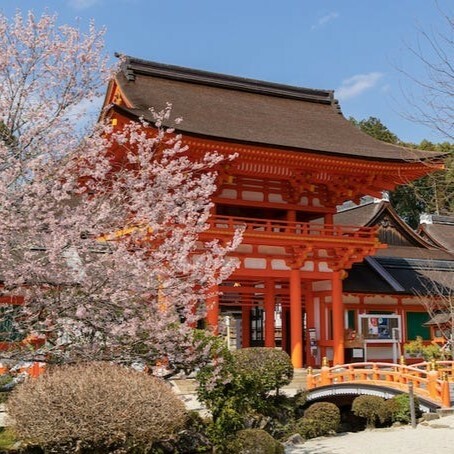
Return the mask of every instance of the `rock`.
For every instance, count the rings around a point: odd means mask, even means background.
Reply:
[[[429,421],[436,420],[440,419],[440,415],[437,413],[423,413],[422,418],[420,418],[424,421]]]
[[[284,445],[288,446],[301,444],[304,443],[305,440],[301,436],[300,434],[295,434],[291,436],[290,436],[284,444]]]

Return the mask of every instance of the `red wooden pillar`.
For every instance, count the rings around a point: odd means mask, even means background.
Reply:
[[[312,288],[312,282],[308,282],[308,286],[305,290],[305,297],[306,319],[307,329],[315,329],[315,313]],[[306,362],[307,366],[315,367],[316,358],[312,355],[311,346],[311,341],[310,336],[308,331],[306,334]]]
[[[250,347],[251,335],[251,308],[249,304],[249,300],[246,301],[247,305],[242,307],[242,348],[245,348]]]
[[[207,311],[206,320],[207,324],[212,330],[216,334],[218,333],[219,313],[219,293],[218,286],[216,285],[211,287],[208,293],[207,302]]]
[[[332,213],[328,213],[324,215],[324,222],[325,224],[332,225],[334,223],[333,219],[333,215]]]
[[[299,268],[293,268],[290,273],[290,317],[291,355],[292,363],[295,368],[302,368],[303,363],[302,358],[303,354],[302,327],[302,316],[301,293],[301,277]]]
[[[268,278],[265,282],[265,297],[264,301],[265,319],[265,347],[275,348],[275,314],[274,291],[274,281]]]
[[[342,299],[342,288],[341,271],[334,271],[332,278],[332,302],[333,336],[333,365],[344,364],[344,307]]]

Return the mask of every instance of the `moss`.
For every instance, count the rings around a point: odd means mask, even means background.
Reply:
[[[17,441],[12,430],[8,428],[1,428],[0,431],[0,449],[6,451],[11,450],[16,443]]]

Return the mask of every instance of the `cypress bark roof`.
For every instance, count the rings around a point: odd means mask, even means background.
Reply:
[[[388,201],[382,201],[378,203],[371,203],[363,205],[337,213],[334,217],[334,224],[343,224],[367,226],[379,225],[378,233],[380,241],[388,245],[387,249],[379,249],[373,257],[353,266],[344,282],[344,292],[427,294],[438,292],[448,293],[454,291],[454,254],[433,244],[422,238],[399,217]]]
[[[432,215],[430,223],[420,223],[419,230],[420,235],[432,242],[436,245],[445,249],[454,254],[454,217]]]
[[[173,107],[172,114],[174,118],[182,116],[183,122],[177,128],[182,132],[217,139],[302,151],[306,151],[373,160],[399,161],[404,162],[441,158],[442,154],[405,148],[376,140],[361,131],[344,118],[332,90],[318,90],[266,82],[157,63],[126,56],[115,79],[129,105],[123,107],[132,114],[151,120],[149,109],[162,110],[169,101]]]

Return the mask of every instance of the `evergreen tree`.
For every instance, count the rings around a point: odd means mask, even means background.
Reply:
[[[424,139],[418,144],[403,142],[377,118],[370,117],[359,121],[350,117],[351,122],[362,131],[375,138],[382,141],[416,149],[446,152],[445,170],[432,173],[413,182],[398,187],[390,193],[390,200],[397,212],[411,227],[416,228],[419,223],[419,215],[424,212],[445,215],[454,215],[454,145],[448,142],[435,144]]]

